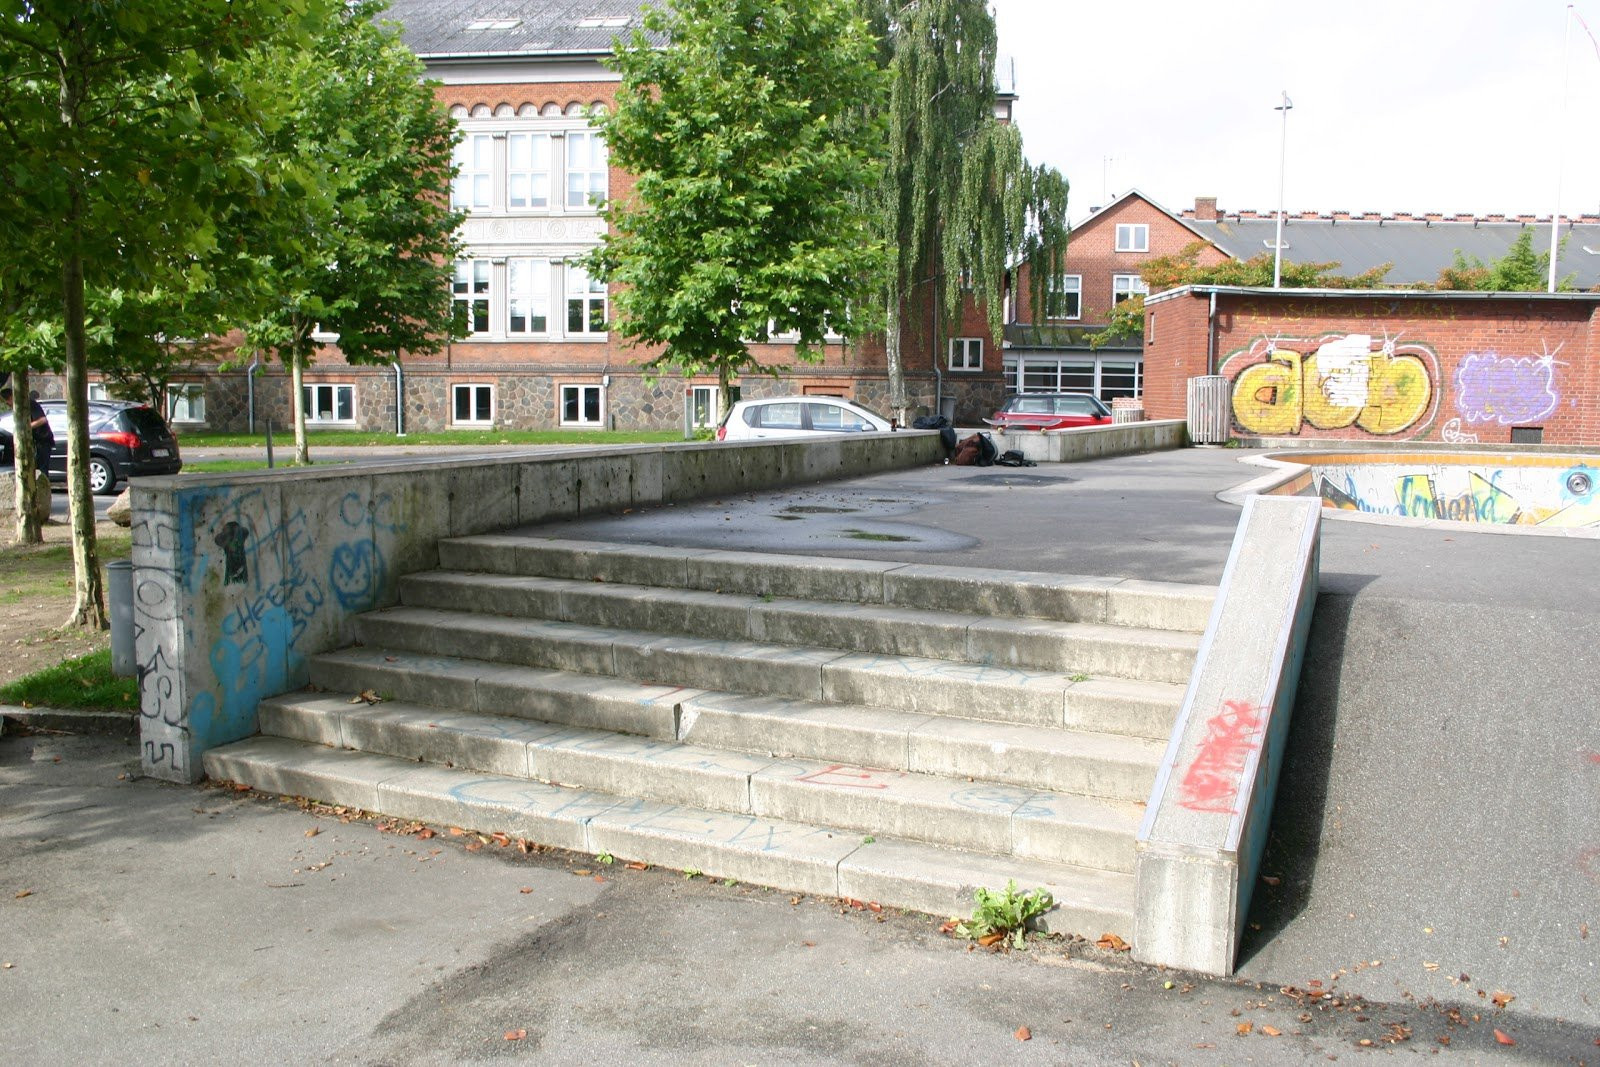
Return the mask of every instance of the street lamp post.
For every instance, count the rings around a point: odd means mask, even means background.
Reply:
[[[1284,207],[1284,190],[1286,167],[1286,147],[1287,115],[1293,106],[1287,92],[1282,91],[1282,104],[1273,109],[1281,113],[1282,117],[1280,147],[1280,191],[1274,246],[1274,270],[1273,289],[1281,289],[1281,263],[1283,246]]]

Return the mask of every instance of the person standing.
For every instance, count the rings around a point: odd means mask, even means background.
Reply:
[[[37,471],[48,474],[49,462],[54,450],[54,434],[44,410],[34,394],[30,394],[29,402],[31,435],[34,443],[34,462]],[[9,407],[13,402],[13,391],[9,383],[0,387],[0,402]]]

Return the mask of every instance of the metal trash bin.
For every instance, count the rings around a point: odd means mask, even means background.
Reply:
[[[134,634],[132,566],[131,560],[118,560],[105,564],[106,590],[111,626],[111,658],[113,675],[120,677],[133,677],[137,674]]]

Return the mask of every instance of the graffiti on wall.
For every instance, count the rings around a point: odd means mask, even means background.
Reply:
[[[1458,366],[1455,377],[1457,407],[1466,424],[1491,423],[1506,426],[1535,424],[1551,415],[1559,404],[1555,371],[1560,345],[1554,353],[1547,348],[1541,356],[1503,357],[1493,351],[1466,355]]]
[[[1180,783],[1180,803],[1188,809],[1199,812],[1229,814],[1234,811],[1242,784],[1242,776],[1249,760],[1262,747],[1260,733],[1265,723],[1265,710],[1240,699],[1225,701],[1223,710],[1207,721],[1207,731]]]
[[[1318,493],[1326,507],[1411,518],[1563,528],[1600,527],[1600,470],[1587,466],[1526,465],[1505,467],[1444,465],[1350,465],[1321,467],[1317,476]]]
[[[1398,337],[1375,341],[1370,334],[1344,334],[1305,339],[1264,338],[1223,362],[1222,373],[1228,374],[1230,365],[1252,360],[1233,376],[1232,405],[1236,421],[1246,433],[1265,436],[1299,434],[1306,425],[1322,431],[1355,427],[1375,435],[1395,435],[1416,427],[1434,407],[1436,358],[1430,349],[1418,344],[1400,344]]]

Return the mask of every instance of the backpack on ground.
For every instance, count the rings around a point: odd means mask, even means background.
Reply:
[[[1020,450],[1007,450],[995,460],[996,464],[1009,467],[1032,467],[1038,465],[1033,461],[1026,459]]]
[[[975,435],[978,439],[979,454],[975,464],[979,466],[987,466],[994,465],[998,456],[998,449],[989,434],[981,432]]]

